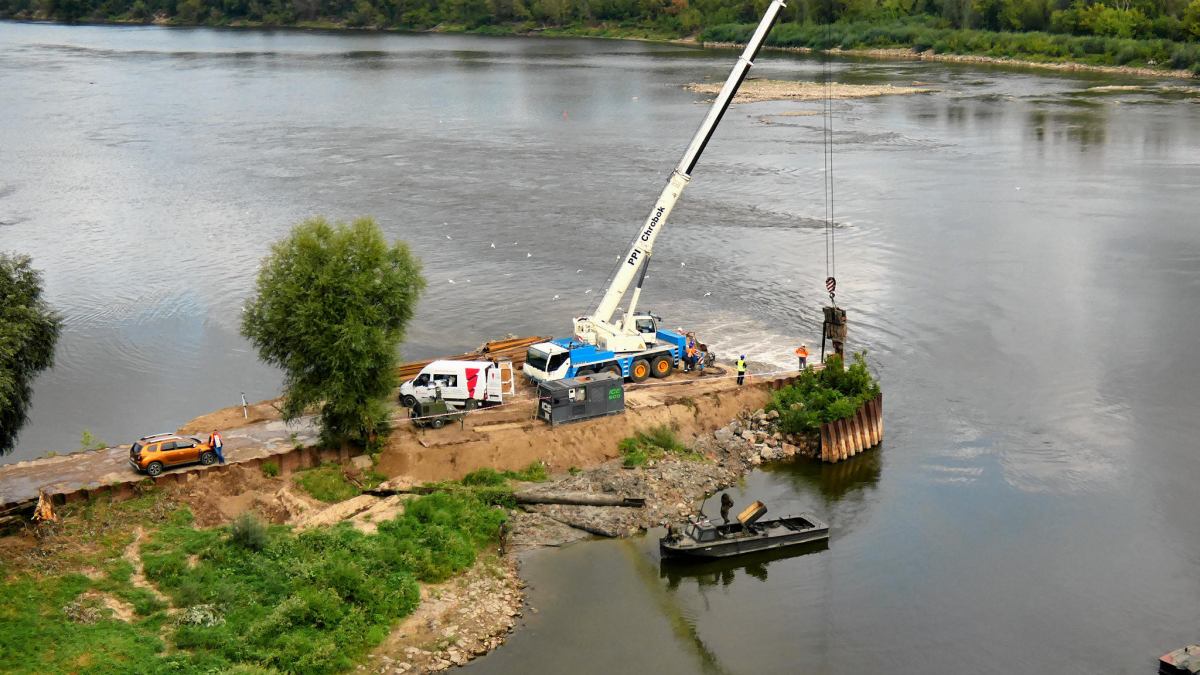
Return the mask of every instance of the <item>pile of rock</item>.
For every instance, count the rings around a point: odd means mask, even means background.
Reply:
[[[764,462],[784,460],[800,456],[815,456],[818,445],[815,439],[782,433],[778,428],[779,412],[760,409],[737,418],[724,428],[694,441],[690,451],[705,458],[699,461],[669,454],[635,469],[625,468],[618,459],[565,478],[528,489],[531,493],[557,494],[562,492],[604,494],[645,498],[645,508],[627,508],[555,505],[525,506],[525,510],[540,517],[529,521],[530,536],[523,536],[523,519],[513,520],[514,532],[523,545],[553,545],[557,533],[544,527],[545,522],[557,522],[585,532],[610,537],[629,536],[648,528],[675,521],[694,513],[700,499],[729,487],[748,471]]]
[[[816,457],[819,452],[819,439],[803,435],[785,434],[778,429],[779,412],[774,410],[766,411],[760,408],[752,413],[740,417],[713,434],[714,439],[721,444],[729,446],[740,440],[742,445],[741,453],[746,462],[754,467],[768,461],[775,461],[792,458],[796,456]]]

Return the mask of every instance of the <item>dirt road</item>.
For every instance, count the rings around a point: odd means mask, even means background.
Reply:
[[[101,450],[30,460],[0,467],[0,506],[37,498],[39,490],[43,489],[49,494],[61,494],[118,483],[134,483],[146,477],[130,467],[128,454],[129,446],[119,446]],[[279,421],[260,422],[237,428],[222,429],[226,462],[237,463],[290,451],[298,444],[311,445],[317,441],[317,431],[312,417],[306,417],[289,426]],[[170,473],[207,469],[199,465],[185,465],[165,472]]]

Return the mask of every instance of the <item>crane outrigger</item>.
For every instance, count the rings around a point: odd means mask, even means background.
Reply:
[[[636,310],[654,244],[690,179],[695,166],[753,63],[780,11],[785,5],[784,0],[772,0],[709,110],[625,256],[595,311],[591,315],[574,319],[574,336],[533,345],[529,350],[524,368],[525,375],[534,380],[552,380],[605,371],[639,382],[650,376],[665,377],[677,366],[686,346],[686,336],[659,326],[660,318],[652,314],[638,314]],[[636,277],[637,281],[626,312],[616,320],[612,318]]]

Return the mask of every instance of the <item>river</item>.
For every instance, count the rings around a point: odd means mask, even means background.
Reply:
[[[836,275],[851,322],[851,349],[866,349],[885,389],[887,441],[880,450],[839,466],[781,465],[753,474],[735,494],[739,504],[762,497],[774,513],[810,508],[832,524],[829,547],[794,557],[699,569],[660,568],[652,538],[585,544],[526,557],[533,614],[506,646],[469,667],[480,672],[980,673],[1148,673],[1159,654],[1197,639],[1200,610],[1200,523],[1193,500],[1200,463],[1196,348],[1200,325],[1200,97],[1191,83],[944,64],[844,60],[832,64],[838,82],[929,85],[936,93],[835,102]],[[84,428],[112,444],[168,428],[209,409],[277,394],[280,380],[237,334],[242,307],[269,244],[302,218],[371,216],[423,258],[429,285],[403,351],[408,358],[458,351],[505,333],[558,334],[590,306],[704,112],[703,97],[683,90],[684,83],[724,78],[734,53],[646,43],[591,40],[0,24],[0,249],[29,253],[45,274],[48,298],[67,318],[55,367],[37,380],[30,420],[10,461],[75,447]],[[777,102],[737,106],[725,118],[657,247],[644,302],[674,324],[695,328],[722,354],[785,366],[798,339],[816,343],[826,266],[820,117],[769,115],[821,106]],[[754,75],[782,79],[818,79],[820,61],[772,52],[761,56]]]

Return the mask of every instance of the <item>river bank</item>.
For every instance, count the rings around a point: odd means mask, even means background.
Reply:
[[[441,23],[430,28],[386,27],[375,25],[352,25],[345,21],[313,20],[282,24],[263,21],[238,20],[215,23],[191,23],[163,16],[148,20],[126,19],[97,19],[71,22],[86,25],[144,26],[149,25],[173,28],[207,28],[237,30],[341,31],[361,33],[426,34],[463,34],[496,36],[612,39],[674,44],[707,49],[741,49],[745,44],[734,40],[704,38],[705,30],[685,37],[647,27],[603,25],[535,26],[529,23],[511,24],[493,24],[473,28],[463,24]],[[1191,79],[1197,77],[1194,63],[1191,68],[1170,68],[1170,58],[1164,58],[1161,65],[1123,65],[1088,62],[1046,53],[1037,57],[997,56],[967,49],[966,53],[940,51],[923,43],[900,46],[851,48],[840,46],[828,49],[769,43],[762,50],[779,53],[824,54],[835,57],[897,61],[918,61],[971,64],[1064,72],[1085,72],[1164,79]],[[9,17],[2,20],[15,21],[60,23],[44,16],[32,17]],[[1148,50],[1154,40],[1128,41],[1145,43]],[[1105,56],[1092,54],[1091,61]],[[1072,39],[1076,36],[1057,36]]]

